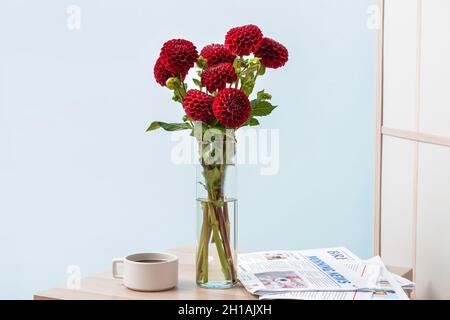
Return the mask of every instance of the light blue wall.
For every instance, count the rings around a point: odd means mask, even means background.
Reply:
[[[280,173],[275,176],[260,176],[258,167],[244,165],[240,170],[240,248],[248,250],[283,248],[304,248],[345,245],[364,257],[371,255],[372,239],[372,204],[374,129],[375,32],[366,28],[366,10],[375,0],[312,0],[292,1],[230,0],[225,3],[204,0],[192,1],[98,1],[3,0],[0,4],[0,264],[0,298],[30,298],[34,292],[66,282],[67,265],[80,265],[83,277],[108,268],[111,258],[142,250],[161,250],[194,241],[194,167],[176,166],[169,161],[172,144],[167,133],[144,134],[150,120],[177,120],[182,115],[180,108],[170,101],[169,92],[154,84],[152,68],[162,43],[169,38],[182,37],[192,39],[199,48],[210,42],[221,42],[226,31],[232,26],[250,23],[259,24],[265,33],[285,44],[290,49],[290,60],[286,68],[268,73],[260,85],[273,93],[275,103],[281,106],[270,118],[263,121],[265,128],[279,128],[281,140]],[[81,31],[67,31],[65,10],[68,4],[80,5],[82,12]]]

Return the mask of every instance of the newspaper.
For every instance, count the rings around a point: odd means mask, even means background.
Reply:
[[[405,288],[409,288],[414,284],[410,281],[400,276],[395,276],[387,270],[379,257],[375,257],[366,261],[347,261],[345,264],[351,271],[359,274],[366,282],[366,288],[362,288],[356,291],[350,292],[328,291],[330,292],[295,292],[273,293],[266,293],[259,298],[263,300],[274,299],[316,300],[408,300],[408,297],[402,289],[402,284],[404,284]],[[376,279],[372,276],[378,272],[374,270],[378,270],[379,275]],[[371,276],[363,275],[370,270]]]
[[[239,256],[238,271],[238,275],[241,282],[250,293],[260,295],[269,293],[297,291],[354,291],[360,288],[365,288],[366,278],[371,275],[366,274],[364,278],[359,277],[357,272],[350,271],[342,262],[355,261],[354,255],[344,248],[329,248],[331,249],[296,251],[273,251],[243,254]],[[379,277],[376,273],[373,277]]]
[[[364,262],[345,247],[312,250],[294,251],[273,251],[244,254],[239,256],[238,272],[240,280],[249,292],[260,296],[260,299],[285,299],[308,300],[389,300],[408,299],[401,286],[413,287],[413,283],[401,277],[392,275],[386,268],[378,256]]]
[[[350,291],[351,292],[329,291],[323,291],[321,292],[288,292],[276,294],[266,294],[259,297],[260,300],[273,300],[277,299],[298,300],[372,300],[373,294],[372,292]]]
[[[392,273],[391,274],[395,281],[397,281],[401,286],[404,290],[412,290],[414,289],[416,284],[408,279],[402,277],[396,274]]]
[[[369,264],[378,265],[381,271],[380,276],[377,281],[373,289],[373,295],[372,300],[409,300],[401,285],[386,268],[380,257],[375,257],[363,262]]]

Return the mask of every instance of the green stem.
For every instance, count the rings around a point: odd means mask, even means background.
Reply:
[[[204,225],[202,225],[202,231],[200,235],[199,243],[197,248],[196,259],[196,279],[198,280],[201,278],[202,274],[202,262],[203,254],[204,238],[203,233]]]
[[[184,81],[181,80],[182,78],[180,74],[179,78],[181,82],[179,87],[178,85],[175,89],[179,95],[182,99],[184,98],[187,92],[186,89]]]
[[[209,255],[208,250],[209,252],[209,242],[211,235],[211,231],[209,227],[208,219],[206,216],[205,227],[205,240],[203,250],[203,262],[202,260],[203,268],[203,282],[206,283],[208,282],[209,270],[208,272]]]
[[[174,89],[179,96],[179,98],[180,96],[182,100],[184,98],[184,94],[183,96],[179,88],[176,88]],[[182,103],[181,101],[180,103]]]
[[[240,89],[242,90],[244,85],[244,83],[246,83],[250,74],[250,68],[248,67],[245,73],[245,76],[243,81],[241,81],[241,85]]]
[[[208,256],[209,244],[215,245],[223,276],[226,281],[236,281],[236,270],[234,264],[234,253],[231,246],[230,239],[230,224],[228,214],[228,210],[224,193],[226,170],[226,158],[222,164],[217,164],[207,165],[203,160],[203,154],[204,145],[200,143],[200,161],[203,167],[203,175],[206,179],[204,184],[208,194],[207,200],[202,203],[203,215],[203,219],[197,255],[197,281],[199,284],[208,282],[208,269],[209,265]],[[211,175],[212,170],[218,170],[221,174]],[[224,150],[226,145],[224,140]]]
[[[243,57],[242,55],[239,59],[238,69],[240,70],[242,66],[242,63]],[[235,89],[238,89],[239,85],[239,76],[235,84]]]
[[[219,230],[222,238],[223,240],[224,249],[227,262],[227,267],[231,276],[231,278],[234,282],[235,278],[235,273],[233,259],[233,253],[230,246],[229,236],[229,232],[227,230],[227,226],[223,212],[219,207],[215,211],[216,213],[219,226]]]
[[[209,242],[211,235],[211,231],[209,227],[208,215],[207,211],[208,209],[206,205],[202,204],[203,208],[203,218],[202,225],[197,253],[196,274],[196,278],[198,282],[208,282],[208,250]]]
[[[234,266],[233,255],[230,244],[230,226],[228,214],[228,206],[225,200],[225,195],[223,194],[225,186],[226,168],[227,168],[226,164],[228,159],[226,159],[226,141],[225,139],[223,145],[224,155],[223,159],[225,164],[220,165],[221,181],[220,195],[219,196],[223,201],[223,208],[219,208],[215,209],[219,223],[221,235],[224,243],[224,247],[227,259],[229,269],[233,282],[235,279],[236,275]]]
[[[256,81],[259,75],[258,70],[255,76],[253,81],[256,83]]]
[[[230,232],[230,224],[228,210],[228,205],[225,201],[223,211],[224,218],[226,229],[227,234],[229,239],[231,235]]]
[[[214,204],[209,204],[210,206],[209,215],[210,213],[210,218],[212,229],[213,236],[216,245],[217,251],[222,268],[222,271],[226,280],[231,280],[231,279],[228,262],[224,249],[224,245],[219,235],[219,229],[216,217],[215,216],[215,211],[213,205]]]

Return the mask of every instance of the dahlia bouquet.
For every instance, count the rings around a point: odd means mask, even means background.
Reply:
[[[172,91],[174,101],[182,104],[184,115],[181,122],[171,123],[154,121],[146,131],[152,131],[160,128],[167,131],[190,130],[192,136],[198,140],[199,152],[200,173],[197,184],[203,191],[203,195],[197,198],[199,217],[197,246],[196,253],[196,279],[198,284],[204,287],[224,288],[234,286],[237,280],[236,269],[236,231],[235,218],[237,209],[235,200],[228,194],[226,180],[235,164],[235,131],[242,127],[259,125],[258,118],[268,115],[277,107],[271,103],[272,96],[264,90],[260,91],[251,99],[257,79],[265,74],[268,68],[276,69],[285,65],[288,60],[288,50],[281,44],[264,35],[256,25],[247,25],[230,29],[226,35],[224,44],[211,44],[204,47],[199,54],[194,44],[188,40],[176,39],[165,42],[153,70],[156,82]],[[196,88],[188,90],[186,80],[189,72],[195,65],[195,75],[192,80]],[[214,265],[215,261],[218,266],[216,271]]]

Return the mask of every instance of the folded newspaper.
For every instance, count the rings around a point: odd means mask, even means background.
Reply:
[[[248,291],[262,299],[328,300],[407,300],[408,297],[402,288],[414,288],[414,283],[388,271],[380,258],[376,257],[363,261],[345,247],[312,250],[292,251],[271,251],[243,254],[239,255],[238,264],[238,278]]]

